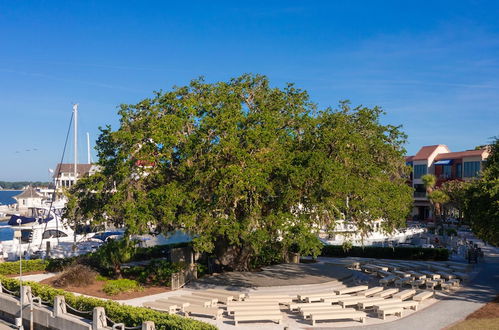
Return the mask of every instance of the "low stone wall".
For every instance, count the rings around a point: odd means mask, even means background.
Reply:
[[[65,300],[63,296],[57,296],[54,301],[54,308],[47,307],[42,305],[39,298],[33,297],[29,286],[22,286],[21,299],[13,296],[0,291],[0,318],[14,324],[17,318],[20,318],[21,300],[23,303],[22,313],[23,325],[25,329],[56,330],[93,330],[116,329],[124,329],[124,325],[119,324],[115,324],[114,328],[108,327],[104,307],[98,307],[94,308],[92,321],[74,315],[67,312]],[[142,325],[142,330],[155,330],[154,322],[144,322]]]

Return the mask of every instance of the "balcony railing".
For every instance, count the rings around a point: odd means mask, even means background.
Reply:
[[[419,198],[425,198],[426,196],[426,192],[421,192],[415,191],[414,193],[414,197]]]

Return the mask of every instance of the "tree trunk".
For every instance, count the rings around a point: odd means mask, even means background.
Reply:
[[[234,271],[247,271],[251,270],[250,263],[253,252],[250,248],[246,247],[242,247],[238,246],[230,245],[227,239],[221,236],[215,243],[215,254],[223,270]]]

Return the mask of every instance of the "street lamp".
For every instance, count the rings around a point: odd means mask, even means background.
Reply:
[[[19,271],[20,277],[19,275],[20,286],[19,290],[20,294],[20,317],[16,319],[16,325],[18,329],[23,330],[23,294],[22,285],[23,287],[22,280],[22,234],[21,230],[18,230],[14,231],[15,238],[17,237],[19,240]],[[21,226],[22,220],[17,218],[17,222],[18,226]]]

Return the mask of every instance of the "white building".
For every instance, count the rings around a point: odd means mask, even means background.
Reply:
[[[74,164],[64,164],[59,163],[57,166],[53,177],[56,190],[60,190],[62,188],[68,188],[72,186],[75,182],[74,171]],[[76,179],[91,175],[98,171],[98,166],[93,164],[77,164],[77,175]]]
[[[20,208],[38,207],[42,206],[42,201],[45,199],[43,195],[36,191],[33,187],[30,186],[20,194],[12,197],[17,201],[19,209]]]

